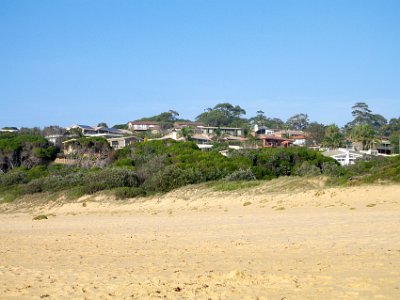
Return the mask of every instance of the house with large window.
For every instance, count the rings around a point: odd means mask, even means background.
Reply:
[[[138,137],[134,136],[126,136],[122,137],[118,137],[106,139],[112,148],[117,149],[121,149],[125,147],[134,143],[142,141],[142,139]]]
[[[155,121],[131,121],[129,122],[128,123],[128,129],[132,130],[130,131],[143,132],[149,132],[155,134],[160,133],[160,131],[161,127],[159,122]]]
[[[117,137],[121,137],[129,132],[124,130],[112,128],[108,128],[103,126],[99,126],[79,125],[77,124],[70,127],[66,128],[69,132],[73,129],[79,130],[82,134],[83,136],[90,137],[101,137],[108,138]]]

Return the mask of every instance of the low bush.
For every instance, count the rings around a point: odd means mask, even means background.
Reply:
[[[312,164],[307,161],[304,161],[294,169],[294,175],[309,177],[321,175],[321,169],[316,166]]]
[[[83,183],[84,187],[86,193],[91,194],[101,190],[110,189],[118,187],[135,187],[139,186],[139,181],[137,176],[135,172],[131,170],[122,168],[114,168],[110,169],[105,169],[86,173],[83,179]]]
[[[339,177],[344,174],[344,170],[338,163],[328,162],[324,162],[322,165],[322,173],[327,176],[332,177]]]
[[[135,187],[120,187],[114,189],[114,194],[116,198],[116,199],[120,200],[124,199],[133,198],[141,196],[145,196],[146,194],[145,190],[143,188]]]
[[[247,181],[256,180],[256,178],[251,169],[247,168],[249,169],[239,169],[228,175],[224,178],[228,181]]]
[[[5,173],[1,174],[0,177],[0,185],[3,186],[9,186],[26,183],[28,182],[28,177],[27,173],[19,169],[15,169]]]

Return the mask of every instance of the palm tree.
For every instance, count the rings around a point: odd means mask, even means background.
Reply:
[[[343,145],[343,135],[342,135],[338,126],[334,124],[332,124],[327,127],[325,131],[325,138],[322,144],[326,147],[336,149]]]
[[[353,141],[362,143],[362,149],[364,150],[371,149],[373,143],[376,142],[374,138],[374,132],[370,125],[364,124],[366,125],[360,125],[356,126],[351,130],[350,137]]]

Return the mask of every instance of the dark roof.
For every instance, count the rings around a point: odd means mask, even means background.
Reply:
[[[84,129],[88,129],[93,130],[95,129],[91,126],[85,125],[78,125],[76,126],[80,127]]]

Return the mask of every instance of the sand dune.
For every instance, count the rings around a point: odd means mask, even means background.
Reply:
[[[319,181],[303,185],[295,180],[286,179],[269,182],[253,188],[229,192],[219,192],[203,186],[187,187],[162,196],[118,202],[103,195],[82,198],[72,203],[60,200],[36,203],[33,207],[25,201],[0,206],[0,299],[245,299],[400,299],[400,185],[382,185],[346,188],[324,188]],[[49,215],[47,220],[33,221],[32,217],[39,214]]]

